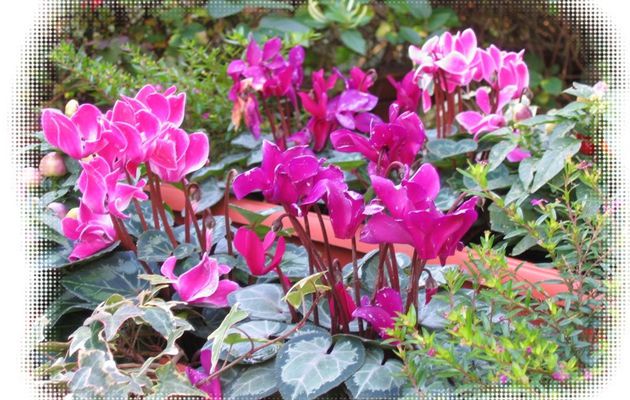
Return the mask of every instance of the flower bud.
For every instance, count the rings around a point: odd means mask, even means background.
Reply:
[[[513,120],[516,121],[522,121],[531,118],[533,115],[529,107],[523,104],[516,104],[513,109]]]
[[[52,202],[46,207],[49,209],[60,219],[62,219],[68,214],[68,210],[67,208],[64,204],[57,202]]]
[[[42,180],[42,176],[38,168],[31,167],[27,167],[22,170],[21,180],[22,184],[26,187],[33,188],[37,187],[41,184]]]
[[[72,99],[66,104],[65,109],[65,114],[67,117],[71,117],[75,114],[78,109],[79,105],[78,101],[74,99]]]
[[[62,155],[56,152],[52,152],[45,155],[40,161],[39,167],[39,171],[42,176],[49,177],[59,177],[64,176],[67,172],[63,157]]]
[[[77,219],[79,214],[79,208],[77,207],[71,209],[66,213],[65,218]]]

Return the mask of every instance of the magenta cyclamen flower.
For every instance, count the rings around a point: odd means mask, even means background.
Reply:
[[[335,305],[335,301],[339,300],[339,309],[342,313],[339,317],[341,325],[345,325],[355,318],[353,314],[357,308],[356,304],[348,290],[344,285],[343,282],[337,282],[334,287],[335,296],[331,296],[329,299],[329,310],[332,317],[334,318],[337,313]]]
[[[250,41],[246,50],[244,60],[234,60],[229,65],[227,71],[234,83],[228,97],[234,104],[232,112],[232,122],[237,128],[240,124],[241,118],[244,115],[246,125],[257,138],[260,134],[260,126],[262,119],[258,105],[257,93],[265,98],[272,97],[287,97],[297,107],[296,88],[300,86],[303,78],[302,66],[304,59],[304,51],[302,47],[298,46],[291,49],[286,60],[281,54],[282,42],[280,38],[273,38],[266,42],[261,48],[251,36]]]
[[[200,352],[201,369],[196,369],[189,367],[191,366],[186,367],[186,374],[191,384],[194,386],[199,382],[205,379],[216,371],[211,369],[211,363],[212,353],[210,349],[205,349]],[[222,391],[219,376],[200,386],[199,389],[205,392],[209,397],[209,399],[216,400],[222,399]]]
[[[334,73],[325,79],[323,69],[313,73],[311,77],[313,86],[311,94],[304,92],[298,93],[304,108],[311,116],[307,124],[307,128],[314,140],[313,147],[315,151],[319,151],[325,147],[329,134],[337,125],[335,120],[333,107],[329,105],[328,91],[334,87],[338,76]]]
[[[383,338],[388,337],[386,330],[393,328],[395,324],[395,319],[403,310],[402,300],[399,292],[389,288],[383,288],[376,293],[373,304],[371,304],[368,296],[363,296],[361,300],[361,304],[351,315],[356,318],[361,318],[367,321],[379,334]]]
[[[393,103],[389,110],[389,122],[376,123],[371,126],[369,138],[346,129],[341,129],[332,133],[331,138],[332,145],[337,151],[346,152],[358,152],[365,156],[370,162],[370,172],[374,174],[383,174],[392,162],[399,162],[405,165],[410,165],[415,161],[415,157],[421,149],[426,139],[423,123],[415,112],[404,112],[399,115],[399,104]]]
[[[70,118],[58,110],[52,109],[44,109],[42,113],[41,122],[44,136],[51,145],[59,149],[74,159],[81,159],[101,149],[107,143],[102,140],[103,132],[103,116],[98,108],[90,104],[82,104]]]
[[[173,127],[168,127],[155,141],[154,146],[148,158],[154,171],[163,181],[170,182],[179,182],[189,173],[197,170],[203,166],[207,161],[209,156],[209,141],[207,135],[202,132],[191,133],[190,135],[181,129]]]
[[[232,292],[239,288],[238,284],[227,279],[220,279],[220,275],[226,274],[231,270],[228,266],[220,264],[213,258],[208,257],[206,252],[198,264],[179,276],[174,274],[177,259],[173,256],[168,258],[163,264],[161,268],[161,274],[171,280],[173,287],[179,295],[182,301],[192,304],[208,305],[218,307],[224,307],[228,306],[227,296]]]
[[[91,210],[83,201],[79,206],[78,215],[74,216],[69,212],[61,222],[64,235],[69,239],[75,241],[73,249],[69,257],[70,262],[86,258],[111,245],[118,239],[111,219],[109,215],[96,213]]]
[[[285,206],[297,215],[301,215],[302,200],[310,194],[316,182],[324,179],[343,180],[343,172],[334,165],[324,166],[324,160],[316,157],[307,146],[298,146],[282,151],[274,144],[268,141],[264,141],[262,147],[262,162],[260,167],[256,167],[237,176],[233,183],[233,190],[237,198],[240,199],[252,192],[260,190],[267,201]]]
[[[325,179],[316,183],[308,197],[304,199],[303,204],[308,205],[313,204],[323,198],[327,206],[331,223],[335,237],[343,239],[349,239],[354,236],[359,226],[363,221],[365,217],[363,213],[365,207],[363,195],[350,190],[343,180],[335,180]]]
[[[390,83],[396,90],[396,102],[399,106],[401,112],[410,111],[415,113],[418,108],[423,92],[418,85],[417,78],[415,71],[409,71],[399,83],[390,75],[386,77]]]
[[[280,263],[285,251],[285,241],[284,237],[279,237],[273,256],[270,255],[270,249],[274,243],[277,235],[274,231],[269,231],[265,236],[264,240],[261,241],[255,232],[245,227],[240,227],[237,231],[234,237],[234,245],[237,251],[243,256],[252,275],[257,276],[262,276],[275,269]],[[266,260],[267,256],[270,256],[270,262]]]
[[[418,253],[419,257],[426,260],[438,257],[444,266],[447,256],[453,255],[460,245],[460,240],[477,219],[476,204],[479,198],[473,197],[462,204],[453,212],[446,214],[437,209],[434,203],[440,189],[439,175],[431,164],[424,164],[410,177],[404,178],[398,186],[388,179],[372,175],[371,180],[377,199],[368,208],[371,215],[361,234],[361,240],[367,243],[402,243],[412,245]]]

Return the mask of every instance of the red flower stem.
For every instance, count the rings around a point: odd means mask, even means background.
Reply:
[[[352,235],[352,256],[353,276],[354,294],[356,306],[359,307],[360,305],[360,283],[358,274],[357,253],[356,235]],[[361,318],[358,319],[359,333],[362,336],[364,332],[363,322]]]
[[[309,268],[309,275],[315,274],[314,273],[313,258],[312,251],[310,247],[306,247],[307,249]],[[306,231],[306,236],[311,238],[310,225],[306,212],[303,218],[305,231]],[[314,323],[319,326],[319,318],[318,309],[314,309]]]
[[[229,203],[231,187],[232,182],[237,172],[235,169],[231,169],[228,173],[226,177],[224,196],[224,215],[226,231],[227,249],[229,255],[232,256],[233,254],[233,242],[229,212]]]
[[[417,312],[418,310],[418,300],[419,284],[419,280],[426,264],[426,260],[420,260],[416,251],[414,251],[412,262],[412,268],[411,279],[409,283],[407,294],[407,299],[405,308],[405,312],[408,312],[412,304]]]
[[[270,126],[273,138],[274,138],[274,142],[279,145],[278,141],[277,132],[277,131],[274,119],[271,113],[264,100],[265,99],[261,99],[261,103],[263,107],[263,110],[266,116]]]
[[[275,268],[277,273],[283,289],[285,296],[288,292],[290,288],[287,283],[287,280],[281,269],[279,265]],[[294,323],[298,321],[297,313],[293,306],[287,302],[287,305],[289,309],[291,315],[292,323]]]
[[[277,102],[277,107],[279,111],[279,113],[281,117],[281,123],[283,127],[284,132],[282,136],[282,140],[286,143],[286,137],[290,136],[290,129],[288,124],[287,115],[284,111],[284,108],[280,101]]]
[[[388,246],[390,255],[390,263],[387,265],[391,265],[391,273],[390,278],[392,282],[392,288],[396,290],[396,291],[400,291],[400,287],[398,271],[398,264],[396,259],[396,255],[394,245],[390,243]]]
[[[150,197],[152,208],[152,213],[154,224],[155,230],[160,230],[160,224],[158,214],[158,207],[159,209],[158,200],[156,193],[155,185],[151,176],[149,176],[149,183]]]
[[[325,224],[324,223],[320,208],[316,203],[314,207],[322,232],[325,250],[329,267],[332,271],[333,265],[332,255],[331,252],[330,245]]]
[[[384,267],[385,253],[384,248],[385,248],[383,244],[379,244],[379,261],[377,269],[377,274],[375,284],[374,291],[372,295],[372,302],[374,302],[377,293],[380,289],[384,287],[384,279],[385,281],[384,272]]]
[[[285,100],[283,103],[285,111],[285,115],[287,116],[286,121],[288,129],[287,134],[288,135],[290,135],[292,126],[291,123],[291,110],[288,103],[288,100]]]
[[[463,103],[461,86],[458,86],[457,92],[458,96],[458,113],[462,113],[463,111]]]
[[[137,214],[138,214],[143,232],[145,232],[148,230],[148,226],[145,218],[140,206],[139,201],[135,198],[133,198],[132,201]],[[128,171],[125,168],[125,171],[128,183],[131,185],[133,181]]]
[[[205,250],[203,245],[205,236],[203,236],[198,224],[198,222],[190,200],[190,192],[191,186],[183,178],[181,182],[184,188],[185,198],[185,204],[186,218],[185,220],[187,224],[192,224],[195,230],[200,247]],[[189,243],[190,241],[190,226],[188,225],[185,227],[186,231],[186,242]]]
[[[441,92],[438,75],[437,77],[436,75],[434,83],[434,92],[436,107],[436,126],[437,138],[442,138],[442,132],[441,125],[442,115],[441,117],[442,106],[441,102],[442,102]]]
[[[165,229],[164,229],[173,247],[177,247],[177,241],[171,228],[168,222],[162,199],[159,179],[151,170],[149,163],[147,161],[146,166],[148,175],[153,179],[155,186],[155,193],[157,198],[158,208],[158,212],[161,218]]]

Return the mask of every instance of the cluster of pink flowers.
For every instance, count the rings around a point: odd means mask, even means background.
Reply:
[[[262,118],[259,105],[259,95],[261,99],[278,98],[287,98],[297,107],[297,89],[301,85],[303,78],[302,66],[304,59],[304,48],[297,46],[291,49],[286,59],[281,55],[282,45],[281,39],[276,37],[269,40],[261,48],[252,37],[245,52],[244,60],[239,59],[231,62],[227,71],[234,83],[228,97],[234,104],[232,114],[232,122],[237,128],[240,124],[240,120],[244,117],[245,124],[255,137],[259,137]]]
[[[400,113],[400,106],[395,102],[389,108],[389,122],[376,121],[369,126],[369,137],[347,129],[339,129],[331,134],[331,143],[336,150],[342,152],[359,152],[370,162],[368,168],[369,174],[384,175],[392,163],[400,163],[408,167],[414,162],[418,153],[422,150],[426,137],[423,123],[415,112],[407,111]]]
[[[340,127],[367,133],[374,122],[380,121],[379,117],[370,112],[378,104],[378,98],[367,91],[375,83],[375,73],[371,71],[365,72],[354,66],[349,73],[348,78],[336,70],[326,79],[322,69],[312,74],[312,89],[310,93],[304,92],[299,93],[304,108],[311,116],[306,126],[307,144],[312,138],[314,151],[319,151],[324,148],[331,132]],[[339,94],[331,98],[329,92],[334,89],[338,77],[344,80],[344,90]]]
[[[139,164],[145,164],[147,170],[152,170],[162,180],[168,182],[180,182],[185,175],[198,169],[207,162],[209,154],[209,140],[203,132],[189,134],[179,128],[183,120],[186,97],[184,93],[176,94],[176,88],[172,87],[161,93],[155,86],[147,85],[140,90],[134,98],[124,96],[116,102],[112,110],[103,113],[92,104],[81,104],[71,116],[54,109],[43,109],[41,121],[45,138],[52,145],[80,162],[83,169],[78,180],[78,187],[82,194],[78,211],[66,216],[62,221],[63,230],[66,236],[76,242],[70,257],[72,261],[90,256],[120,239],[118,223],[128,217],[124,212],[133,200],[143,201],[149,198],[143,190],[147,180],[139,176]]]

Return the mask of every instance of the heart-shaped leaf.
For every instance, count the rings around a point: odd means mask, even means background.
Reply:
[[[147,262],[163,262],[171,255],[174,249],[166,233],[158,230],[148,230],[140,235],[137,244],[137,251],[138,259]]]
[[[94,305],[98,304],[106,300],[113,294],[119,294],[125,297],[135,297],[143,290],[148,289],[149,285],[147,281],[139,279],[138,276],[144,272],[134,253],[130,252],[117,252],[70,272],[61,279],[61,284],[74,295]]]
[[[281,299],[284,295],[282,288],[279,284],[257,284],[242,288],[232,293],[228,296],[228,300],[231,306],[238,302],[240,305],[240,309],[248,313],[250,318],[257,319],[280,321],[289,321],[291,317],[287,304]]]
[[[252,348],[252,340],[254,346],[259,346],[270,338],[281,334],[288,329],[288,325],[277,321],[256,320],[240,323],[235,325],[227,331],[228,335],[234,334],[240,336],[244,340],[231,344],[224,344],[220,356],[221,359],[227,359],[231,361],[248,353]],[[275,356],[282,344],[278,343],[277,345],[272,345],[258,351],[243,360],[242,363],[247,364],[254,364],[264,362]]]
[[[143,229],[140,216],[135,207],[129,207],[125,213],[130,217],[124,221],[125,226],[131,235],[138,237],[143,233]],[[149,229],[155,228],[151,203],[150,201],[145,201],[140,203],[140,210]],[[172,215],[167,212],[166,215],[169,226],[173,226],[174,222]],[[162,219],[158,217],[160,227],[163,227]]]
[[[338,338],[333,345],[333,338],[326,334],[312,333],[299,336],[286,343],[279,352],[275,362],[276,374],[279,379],[279,389],[283,399],[288,400],[304,399],[308,400],[313,399],[328,392],[353,375],[363,364],[365,357],[365,350],[360,340],[347,336]]]
[[[402,374],[403,363],[396,359],[391,359],[384,362],[384,354],[383,350],[377,347],[370,346],[366,350],[365,362],[361,368],[344,383],[354,399],[369,399],[373,398],[384,399],[397,398],[400,394],[402,388],[406,381]]]
[[[449,139],[436,139],[428,141],[427,145],[428,151],[440,159],[452,157],[474,151],[477,149],[477,143],[472,139],[464,139],[457,141]]]
[[[270,396],[278,390],[277,385],[277,380],[275,374],[275,362],[272,360],[266,362],[246,367],[235,367],[236,373],[229,379],[224,379],[223,373],[221,377],[222,391],[224,398],[229,399],[239,399],[258,400]]]

